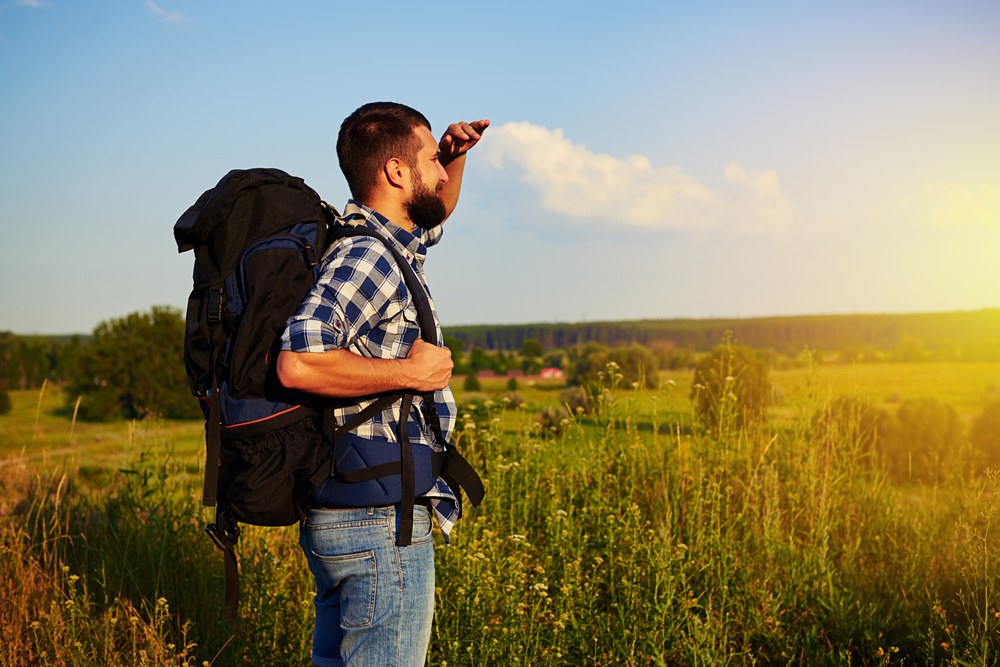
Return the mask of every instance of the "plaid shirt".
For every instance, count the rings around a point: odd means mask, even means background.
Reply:
[[[282,349],[297,352],[321,352],[331,349],[346,349],[368,358],[405,358],[420,333],[416,307],[391,252],[378,240],[368,237],[349,237],[336,241],[326,252],[317,284],[288,323],[282,338]],[[443,233],[440,226],[432,230],[417,228],[411,234],[372,209],[351,199],[337,224],[367,226],[391,241],[410,263],[429,296],[423,270],[426,248],[437,243]],[[398,447],[398,424],[400,405],[399,400],[353,431],[360,437],[384,441]],[[425,496],[430,500],[446,541],[460,513],[455,494],[441,478]],[[422,410],[423,398],[418,395],[413,400],[414,409],[407,424],[410,441],[428,446],[437,451],[444,449],[424,420]],[[450,387],[433,393],[442,433],[449,442],[456,420],[456,406]],[[341,399],[334,402],[334,414],[339,424],[365,408],[373,399]],[[443,341],[436,310],[431,300],[439,346]]]

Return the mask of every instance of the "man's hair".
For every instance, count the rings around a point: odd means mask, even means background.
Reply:
[[[369,197],[386,162],[394,156],[413,166],[416,162],[416,154],[419,149],[419,140],[413,135],[413,129],[419,126],[431,127],[429,122],[423,114],[405,105],[391,102],[373,102],[361,106],[343,121],[338,135],[337,152],[339,161],[353,198],[363,202]]]

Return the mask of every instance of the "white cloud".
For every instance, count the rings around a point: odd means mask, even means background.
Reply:
[[[20,6],[34,8],[43,8],[49,6],[49,3],[42,0],[17,0],[17,4]]]
[[[600,219],[638,227],[691,230],[721,228],[752,232],[768,231],[784,226],[790,218],[791,208],[782,191],[776,173],[750,171],[733,162],[724,169],[725,184],[714,191],[676,166],[655,167],[646,156],[632,155],[623,159],[604,154],[596,154],[583,145],[575,144],[565,137],[561,129],[552,130],[525,122],[507,124],[491,130],[487,140],[480,145],[482,159],[499,170],[511,167],[520,172],[523,181],[538,191],[546,208],[571,217]]]
[[[924,200],[923,205],[927,216],[934,225],[949,227],[1000,227],[1000,187],[989,184],[974,186],[953,182],[934,184],[926,184],[923,189]]]
[[[183,23],[188,19],[185,15],[179,12],[173,11],[168,11],[159,5],[153,0],[144,0],[149,11],[157,18],[167,23],[176,24]]]

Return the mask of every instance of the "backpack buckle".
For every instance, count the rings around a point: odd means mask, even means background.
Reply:
[[[222,321],[225,309],[224,291],[222,287],[209,289],[207,301],[208,305],[207,320],[209,324],[217,324]]]
[[[226,543],[216,524],[209,524],[204,527],[205,531],[211,539],[218,549],[224,552],[228,550],[232,545]]]

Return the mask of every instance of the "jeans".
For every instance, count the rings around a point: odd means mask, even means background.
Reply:
[[[357,666],[424,666],[432,627],[435,587],[433,538],[429,508],[419,504],[414,507],[413,537],[411,546],[397,547],[395,543],[399,520],[397,507],[341,509],[312,508],[300,528],[300,543],[316,582],[315,608],[316,618],[313,641],[313,663],[322,667]]]

